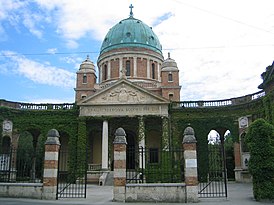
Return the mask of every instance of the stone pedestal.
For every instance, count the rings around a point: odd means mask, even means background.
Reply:
[[[125,194],[126,176],[126,146],[127,148],[126,136],[125,132],[123,128],[118,128],[115,133],[115,138],[113,143],[114,147],[114,180],[113,197],[113,201],[125,202],[126,192]]]
[[[196,145],[196,141],[193,128],[189,127],[187,127],[184,132],[183,145],[185,164],[185,169],[184,174],[185,174],[186,194],[186,199],[187,203],[192,202],[198,202],[198,181],[197,162]]]
[[[56,199],[57,188],[57,184],[58,164],[58,158],[60,146],[59,138],[59,134],[57,130],[53,129],[48,132],[47,139],[45,143],[45,156],[44,165],[43,186],[43,194],[42,198],[51,200]]]

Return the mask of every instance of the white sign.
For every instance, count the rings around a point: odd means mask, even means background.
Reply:
[[[197,166],[197,160],[195,159],[186,159],[186,168],[196,168]]]

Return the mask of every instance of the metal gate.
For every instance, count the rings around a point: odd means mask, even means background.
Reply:
[[[223,140],[218,141],[220,142],[209,143],[208,146],[208,155],[207,172],[204,172],[203,176],[199,176],[199,197],[202,198],[210,198],[227,197],[227,181],[225,157],[224,146]]]
[[[68,150],[60,150],[59,154],[58,165],[58,169],[57,188],[56,199],[61,198],[86,198],[87,176],[87,160],[86,151],[83,151],[81,154],[77,153],[76,156],[68,152]]]

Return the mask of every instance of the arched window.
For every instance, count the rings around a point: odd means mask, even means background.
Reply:
[[[173,81],[173,78],[172,73],[169,73],[168,76],[168,81],[171,82]]]
[[[130,68],[130,62],[128,59],[126,62],[126,76],[130,76],[131,75]]]
[[[83,79],[82,83],[85,84],[87,83],[87,78],[86,74],[83,75]]]
[[[173,93],[170,93],[169,96],[169,100],[173,100]]]
[[[107,80],[107,65],[104,65],[103,76],[103,80]]]
[[[156,64],[152,63],[152,79],[155,79],[155,65]]]

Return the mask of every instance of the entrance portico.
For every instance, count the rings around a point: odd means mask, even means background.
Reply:
[[[117,128],[122,126],[131,138],[133,148],[146,147],[146,140],[149,140],[151,148],[164,149],[168,149],[169,143],[168,120],[168,107],[169,103],[166,99],[150,93],[138,86],[133,84],[125,79],[121,79],[113,85],[90,97],[85,99],[78,103],[80,107],[80,117],[86,117],[87,121],[87,130],[89,131],[91,139],[89,139],[90,143],[90,149],[95,150],[90,158],[89,163],[101,165],[101,170],[108,170],[112,168],[112,163],[113,155],[111,146],[113,139],[113,133]],[[152,126],[151,122],[155,124]]]

